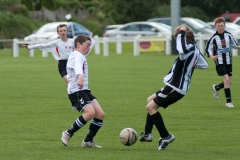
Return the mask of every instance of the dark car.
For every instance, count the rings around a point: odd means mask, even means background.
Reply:
[[[201,20],[196,18],[184,17],[180,19],[180,24],[185,24],[192,28],[192,30],[193,30],[195,34],[199,33],[199,32],[203,34],[214,34],[215,32],[214,28],[213,28],[208,24],[205,22]],[[171,18],[167,17],[168,18],[164,17],[166,18],[155,18],[149,19],[146,21],[153,22],[159,22],[164,23],[171,26]]]
[[[82,25],[75,22],[52,22],[44,25],[35,32],[32,34],[24,38],[25,41],[33,41],[50,40],[54,40],[60,37],[58,36],[57,31],[57,26],[60,24],[66,24],[68,27],[68,32],[67,37],[70,38],[74,37],[78,35],[81,34],[85,34],[91,37],[92,37],[92,32],[91,32],[83,26]],[[73,35],[74,33],[74,36]]]

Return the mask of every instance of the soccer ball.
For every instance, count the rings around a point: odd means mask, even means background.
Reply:
[[[127,145],[125,146],[130,146],[134,144],[135,144],[135,141],[136,143],[138,137],[137,134],[137,133],[134,129],[130,128],[124,128],[120,133],[119,137],[122,144]]]

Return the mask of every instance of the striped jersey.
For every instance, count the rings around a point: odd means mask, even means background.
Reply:
[[[91,51],[94,45],[95,42],[92,38],[91,42],[90,51],[85,55],[76,50],[71,53],[70,53],[67,64],[67,78],[69,81],[67,89],[68,94],[71,94],[80,90],[89,90],[88,83],[89,85],[88,78],[88,65],[86,57]],[[77,83],[78,81],[78,77],[77,77],[79,74],[83,76],[84,81],[83,88],[80,89]]]
[[[185,31],[181,30],[177,36],[176,39],[176,47],[179,54],[178,58],[176,59],[175,60],[173,65],[169,72],[164,78],[164,83],[169,86],[171,87],[181,94],[185,95],[188,91],[192,75],[195,68],[203,69],[208,68],[208,64],[198,48],[195,43],[188,43],[186,42],[186,38]]]
[[[44,44],[37,44],[29,46],[28,45],[28,49],[40,49],[47,52],[51,52],[55,60],[67,60],[69,56],[69,55],[74,49],[74,40],[72,39],[67,39],[69,40],[65,42],[60,39],[58,39],[51,42]]]
[[[205,50],[208,56],[211,55],[217,55],[218,57],[216,62],[216,65],[221,64],[232,64],[232,60],[231,47],[235,49],[237,49],[238,44],[237,43],[231,33],[224,31],[223,34],[219,34],[216,32],[208,41]]]

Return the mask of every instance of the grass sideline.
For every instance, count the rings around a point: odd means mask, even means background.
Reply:
[[[210,67],[205,70],[195,70],[193,76],[189,92],[183,99],[165,110],[160,110],[168,130],[175,135],[176,139],[165,151],[156,151],[157,143],[159,137],[155,127],[153,133],[154,141],[150,143],[142,143],[138,142],[132,146],[128,147],[121,144],[118,137],[121,130],[126,127],[134,128],[140,134],[144,128],[146,113],[145,106],[147,97],[159,88],[164,86],[162,80],[171,67],[176,55],[166,56],[162,53],[144,53],[134,58],[132,44],[123,44],[123,55],[116,54],[115,46],[110,44],[109,56],[97,55],[93,52],[87,57],[89,65],[90,87],[93,93],[98,99],[106,114],[103,127],[95,138],[96,143],[101,145],[104,149],[92,149],[79,147],[87,132],[89,124],[77,132],[66,147],[61,144],[60,139],[62,131],[68,129],[79,115],[76,111],[72,110],[67,96],[65,84],[58,74],[57,63],[50,55],[46,58],[41,57],[41,51],[35,50],[35,57],[30,58],[26,50],[21,49],[19,58],[13,58],[10,50],[0,50],[0,66],[1,70],[0,97],[1,120],[0,153],[1,160],[35,160],[40,159],[57,160],[93,159],[104,160],[111,159],[118,160],[167,159],[181,160],[185,159],[204,160],[202,159],[234,160],[239,158],[240,131],[239,122],[240,101],[238,96],[240,88],[239,56],[233,58],[233,83],[231,87],[233,101],[236,108],[230,109],[225,107],[224,91],[220,91],[220,99],[216,101],[212,96],[211,84],[220,82],[221,78],[216,75],[214,63],[207,57]]]

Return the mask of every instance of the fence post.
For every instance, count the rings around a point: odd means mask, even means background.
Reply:
[[[139,41],[138,41],[141,36],[142,35],[138,35],[134,37],[134,48],[133,46],[134,52],[134,56],[138,56],[140,54],[139,51]]]
[[[171,38],[168,36],[166,36],[166,44],[165,51],[166,55],[171,55],[171,42],[170,44]]]
[[[116,52],[117,54],[121,54],[122,52],[122,48],[121,35],[117,35],[116,40]]]
[[[47,51],[43,51],[42,49],[42,57],[48,57],[48,52]]]
[[[15,38],[13,40],[13,57],[19,57],[19,46],[18,43],[19,45],[19,40]]]
[[[238,49],[232,49],[232,55],[234,56],[238,56]]]
[[[34,49],[30,49],[29,52],[29,57],[34,57]]]
[[[100,54],[100,47],[99,36],[97,35],[94,36],[95,43],[94,48],[95,46],[95,54],[98,55]]]
[[[199,48],[202,54],[206,53],[205,52],[204,39],[204,35],[200,33],[198,33],[199,39]]]
[[[108,42],[108,38],[104,37],[103,40],[103,47],[104,53],[103,54],[104,56],[108,56],[109,54],[109,49]]]

